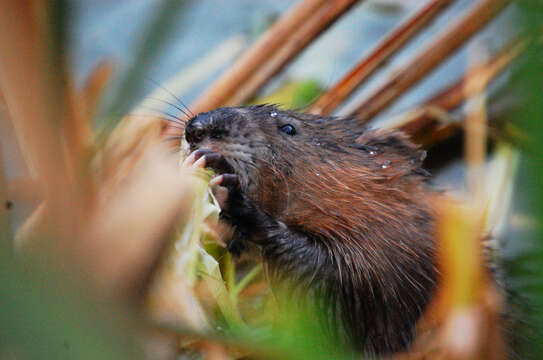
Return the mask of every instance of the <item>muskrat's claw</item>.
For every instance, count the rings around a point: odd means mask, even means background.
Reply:
[[[214,170],[219,173],[232,173],[234,172],[232,167],[227,161],[223,155],[214,151],[210,149],[199,149],[193,153],[196,160],[200,159],[201,157],[205,157],[206,167],[210,168]]]
[[[224,209],[227,201],[231,194],[236,194],[240,192],[239,179],[236,174],[223,174],[215,177],[210,181],[209,186],[212,187],[215,196],[220,205],[221,209]]]

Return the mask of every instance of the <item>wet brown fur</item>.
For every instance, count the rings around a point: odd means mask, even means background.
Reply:
[[[306,258],[298,265],[316,273],[311,277],[296,275],[296,266],[274,254],[265,259],[283,277],[293,277],[306,286],[321,288],[317,281],[326,282],[325,291],[329,307],[342,309],[341,314],[330,312],[330,317],[339,316],[342,320],[341,329],[356,347],[370,353],[387,353],[405,350],[414,336],[415,324],[432,296],[438,277],[435,261],[434,214],[428,199],[436,194],[425,184],[427,173],[421,169],[424,154],[401,133],[389,130],[365,130],[358,127],[355,120],[326,117],[283,111],[271,106],[219,109],[206,114],[208,136],[191,148],[210,148],[224,155],[239,176],[242,190],[267,214],[296,233],[302,234],[322,248],[323,259]],[[290,137],[277,129],[288,123],[296,128],[297,134]],[[314,269],[304,262],[317,262],[322,270]]]

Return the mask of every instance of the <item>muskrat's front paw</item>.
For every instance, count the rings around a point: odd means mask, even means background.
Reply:
[[[227,246],[227,250],[233,255],[237,257],[239,257],[246,249],[247,248],[246,239],[243,234],[238,231],[235,231],[232,238],[228,241]]]
[[[217,176],[211,180],[209,184],[212,188],[215,196],[222,210],[230,209],[232,204],[232,199],[236,199],[239,198],[240,192],[239,178],[237,174],[222,174]]]
[[[234,191],[238,191],[240,190],[240,186],[239,179],[238,175],[227,173],[229,174],[224,174],[217,176],[210,181],[210,186],[219,185],[226,188],[231,192]]]

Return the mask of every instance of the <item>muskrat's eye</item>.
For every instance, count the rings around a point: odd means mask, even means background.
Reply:
[[[223,138],[223,134],[219,132],[213,132],[210,134],[210,138],[215,139],[221,139]]]
[[[280,130],[281,131],[287,134],[287,135],[291,135],[291,136],[296,134],[296,130],[293,125],[287,124],[285,125],[284,125],[279,128]]]

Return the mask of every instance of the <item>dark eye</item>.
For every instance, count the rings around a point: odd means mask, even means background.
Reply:
[[[210,134],[210,138],[215,139],[222,139],[223,135],[222,133],[217,132],[213,132]]]
[[[285,125],[284,125],[279,128],[280,130],[288,135],[292,136],[296,134],[296,130],[293,125],[287,124]]]
[[[223,139],[227,134],[224,130],[220,129],[212,129],[209,136],[211,139],[215,139],[215,140],[219,139]]]

